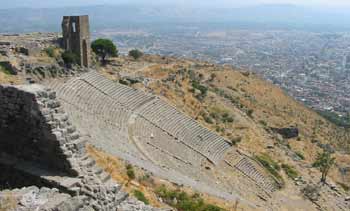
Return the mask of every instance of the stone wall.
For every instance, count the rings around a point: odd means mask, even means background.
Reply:
[[[90,63],[90,40],[89,17],[86,15],[82,16],[64,16],[63,19],[62,24],[63,42],[63,46],[66,51],[70,51],[76,53],[80,58],[80,65],[82,66],[89,67]]]
[[[63,138],[64,133],[70,132],[74,129],[65,123],[68,117],[60,108],[59,102],[55,100],[55,93],[47,91],[36,85],[28,87],[23,87],[22,90],[15,87],[7,86],[0,86],[0,152],[6,153],[19,158],[36,162],[47,167],[57,169],[72,174],[76,174],[67,160],[68,155],[58,146],[75,138],[78,134],[71,134]]]
[[[85,153],[85,146],[88,138],[82,136],[70,122],[68,116],[63,110],[56,98],[55,92],[38,85],[18,86],[0,86],[0,164],[14,171],[18,171],[19,179],[13,182],[15,187],[19,188],[23,185],[28,186],[38,186],[42,188],[28,188],[32,190],[31,196],[42,197],[42,192],[60,196],[54,188],[65,194],[63,201],[54,201],[56,210],[129,210],[154,211],[158,210],[134,199],[121,190],[121,185],[116,184],[107,173],[95,165],[95,161]],[[0,201],[2,193],[27,193],[27,188],[23,187],[22,189],[0,191]],[[29,210],[36,208],[37,201],[27,205],[23,210]],[[28,175],[29,183],[20,183],[21,175]]]

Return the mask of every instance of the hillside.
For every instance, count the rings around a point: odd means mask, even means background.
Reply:
[[[250,152],[260,152],[269,145],[274,144],[263,140],[264,145],[259,145],[260,149],[251,148],[252,142],[245,142],[254,139],[276,139],[275,135],[269,128],[297,127],[300,135],[295,139],[285,140],[294,147],[301,150],[305,148],[317,150],[316,143],[330,144],[344,152],[349,152],[348,142],[338,135],[346,132],[327,121],[316,113],[289,97],[279,88],[261,79],[255,74],[239,70],[226,66],[217,66],[203,62],[188,60],[179,60],[172,58],[163,58],[156,56],[146,56],[137,62],[127,58],[116,59],[110,66],[100,68],[104,75],[118,82],[123,77],[126,81],[135,78],[135,83],[131,86],[156,93],[200,122],[205,126],[215,130],[220,129],[219,133],[224,136],[244,134],[247,138],[239,146]],[[226,110],[235,120],[226,125],[219,119],[212,118],[208,121],[207,117],[212,113],[225,112]],[[194,88],[191,81],[197,81],[208,90],[203,99],[198,89]],[[313,153],[305,150],[307,160],[311,160]],[[147,81],[147,85],[136,82],[140,79]],[[248,134],[251,129],[256,137]]]
[[[346,130],[337,127],[303,105],[297,102],[280,89],[251,73],[228,67],[217,66],[203,62],[188,60],[180,60],[172,58],[164,58],[157,56],[146,56],[137,62],[127,58],[115,59],[109,66],[100,68],[105,76],[117,81],[121,79],[133,83],[133,87],[155,93],[167,101],[198,121],[204,126],[231,140],[236,141],[239,149],[251,155],[269,154],[277,163],[293,166],[302,177],[317,182],[320,173],[311,167],[317,155],[322,149],[329,148],[336,150],[337,166],[331,170],[331,178],[335,184],[349,184],[350,175],[343,170],[348,168],[349,157],[349,140]],[[299,131],[299,137],[285,139],[270,128],[287,128],[296,127]],[[193,80],[209,89],[203,97],[198,88],[193,86]],[[288,176],[281,172],[282,175],[288,186],[292,186],[293,181]],[[148,81],[146,83],[136,83],[129,79]]]
[[[254,74],[227,66],[220,66],[194,60],[170,58],[147,54],[138,60],[123,56],[111,59],[105,67],[95,63],[97,72],[85,70],[75,67],[67,69],[60,66],[59,48],[51,58],[46,49],[54,44],[42,39],[42,51],[35,55],[26,56],[11,50],[7,56],[1,56],[2,61],[9,59],[13,69],[21,70],[25,67],[25,71],[18,71],[17,75],[12,74],[8,67],[1,66],[0,83],[5,84],[39,83],[49,87],[56,92],[58,98],[75,126],[91,140],[87,151],[97,162],[117,182],[124,185],[123,190],[135,194],[135,189],[143,192],[151,205],[158,207],[176,206],[177,202],[166,200],[168,191],[161,189],[165,184],[170,190],[183,191],[189,194],[200,192],[205,201],[228,210],[345,210],[349,207],[348,201],[350,177],[350,141],[347,131],[332,124],[311,110],[289,97],[279,88],[263,80]],[[331,170],[328,184],[320,187],[318,200],[308,200],[302,192],[308,184],[313,185],[319,183],[320,175],[318,169],[311,167],[318,153],[325,149],[333,151],[336,158],[336,164]],[[191,144],[191,139],[198,139],[191,132],[201,131],[205,134],[200,139],[212,139],[214,143],[208,143],[214,149],[203,150]],[[179,131],[190,131],[184,137],[167,129],[177,126],[167,116],[167,112],[190,124],[179,125]],[[211,153],[216,150],[214,141],[221,144],[226,151],[221,155]],[[240,168],[240,161],[255,170],[252,175]],[[13,38],[26,42],[33,42],[33,38],[40,35]],[[117,93],[126,90],[127,94],[120,95]],[[132,168],[136,176],[130,176]],[[262,182],[257,180],[256,175],[262,178]],[[156,117],[161,121],[152,119]]]

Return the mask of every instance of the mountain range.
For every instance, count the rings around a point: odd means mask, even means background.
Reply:
[[[350,23],[345,20],[350,19],[350,14],[345,10],[338,9],[336,10],[330,9],[310,8],[292,5],[265,5],[237,8],[180,7],[181,6],[153,6],[129,4],[123,5],[109,5],[74,7],[48,8],[33,9],[35,8],[13,8],[0,10],[0,15],[1,33],[10,33],[40,31],[61,31],[56,22],[60,22],[63,15],[75,15],[86,14],[90,15],[92,28],[94,30],[118,27],[126,27],[135,25],[141,27],[146,24],[165,24],[169,26],[171,24],[217,24],[223,27],[230,27],[242,29],[283,29],[329,31],[345,31],[350,29]]]

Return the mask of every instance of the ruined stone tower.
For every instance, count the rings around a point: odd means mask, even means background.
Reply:
[[[63,46],[66,51],[70,51],[77,54],[80,58],[79,64],[82,66],[89,67],[90,63],[90,40],[89,21],[89,17],[86,15],[82,16],[64,16],[62,22],[63,42]]]

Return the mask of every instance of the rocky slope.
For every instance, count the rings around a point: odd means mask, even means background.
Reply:
[[[279,88],[261,79],[257,75],[230,67],[217,66],[203,62],[187,60],[181,60],[156,56],[144,56],[141,60],[135,61],[129,58],[114,59],[108,66],[100,68],[105,76],[117,81],[125,82],[136,88],[155,93],[187,114],[197,120],[204,126],[237,143],[238,148],[244,152],[253,155],[268,154],[276,163],[292,166],[297,171],[301,181],[289,178],[283,170],[279,171],[287,186],[281,191],[285,194],[303,195],[299,192],[302,181],[317,183],[321,174],[311,166],[319,152],[325,149],[334,152],[337,162],[336,166],[331,170],[329,182],[332,188],[342,191],[346,190],[350,180],[349,167],[349,139],[348,132],[344,129],[337,127],[323,118],[313,111],[289,97]],[[324,208],[332,210],[332,200]],[[282,196],[277,195],[276,199]]]

